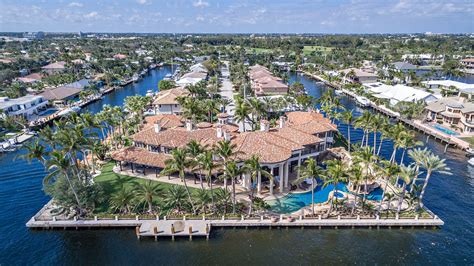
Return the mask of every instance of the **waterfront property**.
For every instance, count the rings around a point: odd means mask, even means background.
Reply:
[[[374,73],[368,72],[364,70],[356,68],[349,68],[340,71],[344,76],[344,80],[349,82],[362,84],[369,83],[373,83],[377,82],[378,76]]]
[[[388,100],[390,105],[393,106],[400,102],[414,102],[423,101],[424,103],[428,103],[439,99],[429,92],[404,85],[398,84],[393,86],[377,82],[378,83],[367,83],[363,86],[368,89],[372,94],[375,98]]]
[[[0,110],[2,110],[5,115],[10,116],[21,116],[28,119],[32,116],[37,114],[46,108],[48,102],[43,96],[37,95],[27,95],[22,97],[11,99],[7,97],[0,97]]]
[[[158,92],[153,101],[153,106],[156,114],[182,114],[182,109],[181,105],[177,98],[185,96],[189,94],[188,90],[181,87],[175,88]]]
[[[474,84],[469,84],[461,82],[450,80],[431,80],[429,81],[425,81],[421,83],[425,84],[429,89],[442,89],[447,91],[448,92],[456,94],[459,96],[464,97],[470,99],[472,98],[472,94],[474,94]]]
[[[218,123],[213,124],[206,122],[202,122],[195,125],[188,121],[182,121],[179,116],[169,115],[161,115],[154,118],[148,118],[149,122],[154,122],[153,126],[145,126],[143,130],[132,136],[135,145],[112,153],[112,158],[133,169],[143,171],[150,167],[157,173],[165,167],[165,161],[171,157],[170,152],[175,149],[184,147],[193,140],[205,145],[212,146],[222,140],[229,141],[236,146],[237,158],[239,165],[254,155],[259,156],[261,165],[274,176],[274,180],[259,176],[256,184],[252,184],[250,174],[244,173],[239,181],[242,187],[250,189],[252,185],[256,185],[258,194],[267,188],[271,195],[277,183],[280,192],[289,190],[289,178],[295,178],[297,174],[296,168],[305,159],[317,156],[328,148],[332,147],[333,141],[333,135],[337,130],[336,126],[321,114],[313,112],[288,112],[285,117],[281,117],[278,127],[272,129],[267,121],[262,119],[259,131],[245,132],[238,132],[238,126],[228,122],[227,117],[223,115],[219,116]]]
[[[273,75],[267,68],[260,65],[256,65],[251,67],[250,66],[249,76],[251,80],[251,86],[254,91],[256,96],[268,95],[281,94],[288,94],[288,85],[283,83],[282,79]]]
[[[432,102],[428,104],[425,108],[427,111],[427,115],[430,120],[437,121],[449,127],[453,128],[453,131],[457,129],[466,134],[470,134],[474,133],[474,104],[466,99],[462,97],[447,97]]]
[[[180,86],[184,87],[190,85],[194,85],[198,83],[199,82],[206,80],[208,75],[208,71],[207,70],[202,64],[198,63],[190,67],[190,72],[186,73],[179,78],[176,82],[177,85]]]
[[[42,67],[42,71],[48,74],[54,74],[59,73],[64,71],[65,69],[66,62],[62,61],[60,61],[58,62],[52,63]]]

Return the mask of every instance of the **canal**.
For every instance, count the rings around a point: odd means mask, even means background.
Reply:
[[[474,196],[474,169],[470,169],[463,154],[455,150],[450,150],[443,155],[444,146],[431,140],[427,145],[435,153],[445,157],[454,175],[448,176],[435,174],[432,178],[426,194],[425,204],[445,221],[445,226],[437,230],[423,230],[397,229],[387,230],[351,229],[332,230],[303,229],[277,230],[259,229],[213,230],[210,241],[198,239],[191,242],[184,239],[173,242],[166,240],[155,242],[151,240],[137,241],[133,230],[31,231],[24,225],[49,199],[42,190],[42,180],[45,175],[42,165],[37,162],[30,164],[16,158],[23,150],[0,155],[0,237],[0,265],[23,264],[171,264],[190,264],[194,265],[223,264],[237,265],[244,264],[290,264],[339,263],[418,264],[473,264],[474,236]],[[141,81],[110,93],[101,101],[87,106],[85,110],[95,113],[101,110],[104,104],[122,105],[126,96],[138,94],[143,95],[150,89],[156,90],[157,82],[170,72],[170,68],[164,67],[153,71]],[[290,80],[302,82],[312,96],[319,97],[327,88],[316,82],[300,75],[292,75]],[[358,115],[363,111],[350,99],[343,97],[342,102],[346,108]],[[392,151],[392,143],[387,141],[383,146],[382,155],[389,157]],[[361,130],[354,130],[351,136],[354,141],[361,140]],[[340,130],[345,136],[346,125],[337,123]]]

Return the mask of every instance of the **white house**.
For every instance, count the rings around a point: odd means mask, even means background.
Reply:
[[[44,97],[37,95],[27,95],[22,97],[13,99],[6,97],[0,97],[0,109],[3,111],[4,115],[11,116],[22,116],[28,120],[32,115],[37,114],[42,110],[47,108],[48,102]]]
[[[422,90],[407,86],[399,84],[393,86],[380,83],[372,83],[363,85],[371,92],[374,97],[381,99],[388,99],[391,106],[395,105],[399,102],[417,102],[422,100],[426,103],[429,103],[438,99],[438,98],[431,93]]]
[[[433,89],[443,88],[449,90],[454,87],[458,92],[458,96],[467,96],[468,99],[472,99],[472,95],[474,94],[474,84],[470,84],[451,80],[433,80],[429,81],[425,81],[421,83],[425,84],[428,88]]]
[[[179,97],[188,95],[188,91],[186,89],[178,87],[178,88],[169,89],[169,90],[160,91],[155,97],[153,104],[155,111],[155,113],[160,114],[182,114],[182,108],[180,104],[177,99]]]
[[[183,75],[176,83],[179,86],[195,85],[197,83],[206,79],[207,77],[207,73],[199,72],[191,72]]]

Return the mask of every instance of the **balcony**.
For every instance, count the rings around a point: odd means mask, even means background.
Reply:
[[[334,138],[332,137],[326,137],[326,142],[329,143],[334,143]]]

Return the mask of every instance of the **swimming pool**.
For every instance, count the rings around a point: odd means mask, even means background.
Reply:
[[[302,193],[290,193],[284,197],[276,200],[269,201],[268,203],[271,207],[271,210],[277,213],[291,213],[311,204],[312,193],[310,191]],[[333,191],[334,185],[329,185],[323,188],[322,184],[315,187],[314,199],[314,203],[322,203],[327,201],[329,193]],[[368,200],[373,200],[378,201],[381,199],[383,190],[380,188],[375,188],[367,197]],[[344,183],[340,183],[337,187],[338,191],[336,195],[337,198],[343,198],[343,193],[340,193],[339,191],[348,193],[348,189]]]
[[[52,108],[48,109],[44,111],[39,114],[40,117],[45,117],[53,114],[57,112],[59,110],[57,109]]]
[[[455,136],[459,135],[459,133],[452,130],[446,128],[438,124],[434,124],[433,126],[432,124],[432,127],[446,134]]]

